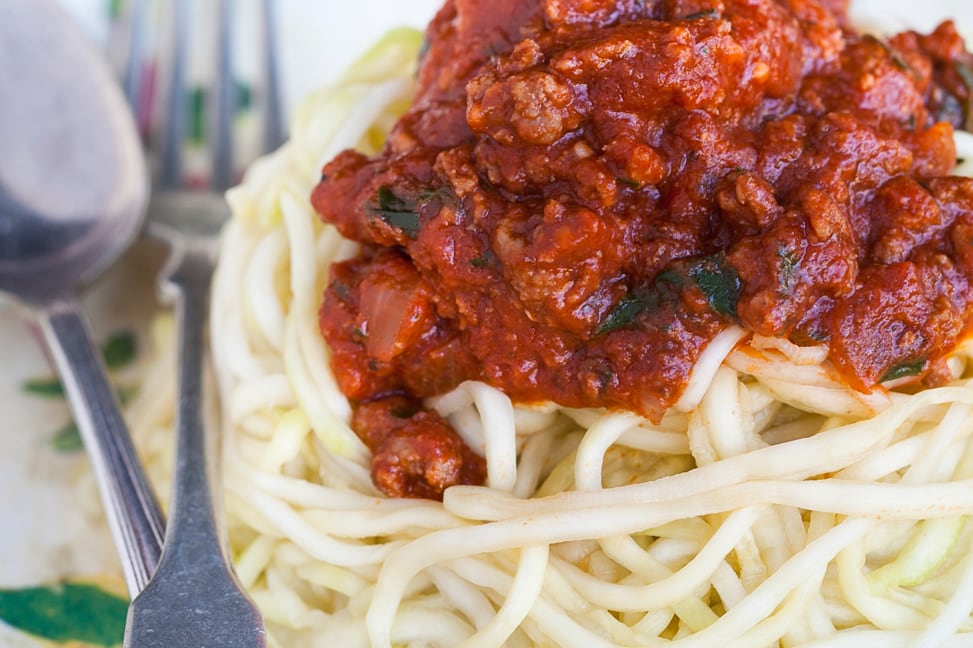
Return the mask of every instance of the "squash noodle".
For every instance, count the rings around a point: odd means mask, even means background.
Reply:
[[[296,115],[289,144],[251,167],[242,184],[227,194],[235,216],[225,231],[212,301],[212,351],[223,413],[223,463],[231,547],[239,576],[265,614],[273,646],[652,646],[707,647],[802,646],[806,648],[964,646],[973,644],[973,418],[969,363],[973,347],[965,343],[949,361],[955,380],[945,387],[914,392],[902,385],[862,395],[834,379],[822,362],[827,348],[805,348],[728,329],[706,349],[679,404],[657,425],[630,413],[513,404],[502,392],[472,381],[429,401],[487,461],[488,485],[452,487],[441,502],[384,499],[370,482],[370,454],[349,427],[350,406],[337,387],[316,317],[330,264],[357,249],[316,217],[307,200],[323,162],[348,145],[375,154],[395,119],[408,107],[420,35],[398,30],[387,36],[336,85],[309,98]],[[134,403],[143,441],[172,417],[147,403]],[[973,161],[973,134],[957,133],[959,158]],[[155,372],[168,377],[173,367],[160,365]]]

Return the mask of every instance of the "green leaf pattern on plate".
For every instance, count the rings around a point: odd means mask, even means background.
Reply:
[[[130,365],[138,355],[138,340],[134,331],[122,330],[114,333],[101,345],[101,354],[104,362],[109,371],[118,371]],[[67,453],[80,451],[83,446],[77,426],[72,420],[54,432],[50,440],[51,447],[58,452]],[[55,377],[40,377],[25,381],[20,388],[26,393],[41,398],[65,398],[63,384]],[[115,385],[119,401],[123,404],[129,401],[136,391],[136,387],[124,385]]]
[[[101,350],[103,359],[108,369],[113,370],[120,369],[130,364],[135,358],[137,354],[137,339],[135,333],[130,330],[124,330],[115,333],[104,343]]]
[[[83,449],[83,444],[78,426],[72,421],[54,433],[50,441],[51,447],[58,452],[63,453],[77,452]]]
[[[0,622],[41,641],[44,645],[83,646],[112,648],[121,645],[128,605],[126,598],[110,592],[91,582],[73,581],[49,585],[42,585],[16,589],[0,589]],[[106,367],[112,372],[124,369],[136,359],[138,352],[137,334],[130,330],[121,330],[111,335],[101,346],[101,354]],[[22,392],[38,398],[51,399],[63,399],[65,395],[62,383],[56,377],[38,377],[24,382],[21,386]],[[60,453],[79,452],[83,447],[78,428],[72,420],[53,433],[49,442],[52,449]],[[123,403],[132,397],[137,389],[130,385],[115,385],[119,400]]]
[[[124,598],[108,592],[91,583],[85,582],[67,582],[57,584],[14,589],[0,589],[0,621],[18,630],[38,638],[57,644],[78,644],[109,648],[121,645],[128,605],[128,601]]]
[[[65,396],[63,386],[59,380],[55,378],[36,378],[28,380],[22,384],[23,391],[29,394],[40,397],[49,398],[62,398]]]

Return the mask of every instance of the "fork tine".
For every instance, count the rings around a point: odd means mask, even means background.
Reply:
[[[140,129],[142,116],[141,108],[142,76],[146,50],[146,17],[145,0],[133,0],[130,10],[126,17],[128,41],[125,45],[127,52],[122,74],[123,90],[133,115],[138,120]]]
[[[233,72],[233,43],[232,34],[234,7],[234,0],[218,0],[217,29],[217,66],[215,83],[213,85],[215,93],[215,106],[212,114],[213,124],[212,133],[213,137],[211,186],[217,190],[225,190],[234,184],[233,149],[233,124],[237,101],[238,90]]]
[[[263,80],[264,106],[263,151],[273,151],[282,144],[285,138],[282,115],[281,98],[281,88],[279,68],[279,54],[277,44],[277,18],[275,10],[275,0],[262,0],[262,24]]]
[[[169,58],[169,74],[165,92],[165,115],[163,137],[161,144],[161,159],[158,183],[162,188],[179,188],[182,183],[182,148],[185,136],[187,106],[185,96],[189,24],[187,0],[173,0],[169,4],[171,15],[169,36],[172,49]]]

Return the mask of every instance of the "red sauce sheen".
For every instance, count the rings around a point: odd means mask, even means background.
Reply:
[[[382,154],[370,159],[348,150],[327,165],[312,198],[317,212],[363,246],[357,258],[334,265],[319,319],[341,387],[358,408],[352,425],[374,453],[373,478],[388,495],[438,497],[449,484],[482,482],[485,464],[438,415],[421,407],[421,400],[474,378],[496,386],[518,402],[554,401],[567,406],[621,408],[657,419],[679,398],[694,364],[712,337],[731,324],[800,344],[829,343],[831,365],[853,389],[868,390],[889,377],[914,374],[930,385],[946,380],[944,357],[968,330],[973,300],[973,180],[948,175],[957,161],[952,130],[969,122],[973,62],[951,22],[927,36],[908,32],[884,41],[852,31],[841,0],[449,0],[430,26],[414,107],[397,123]]]

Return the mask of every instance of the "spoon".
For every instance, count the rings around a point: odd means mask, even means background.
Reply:
[[[129,591],[134,595],[146,585],[161,555],[164,520],[136,455],[100,358],[94,349],[76,292],[119,258],[141,228],[148,193],[147,174],[140,144],[124,100],[107,66],[53,0],[4,0],[0,6],[0,143],[0,290],[34,310],[73,410],[85,446],[90,457]]]

